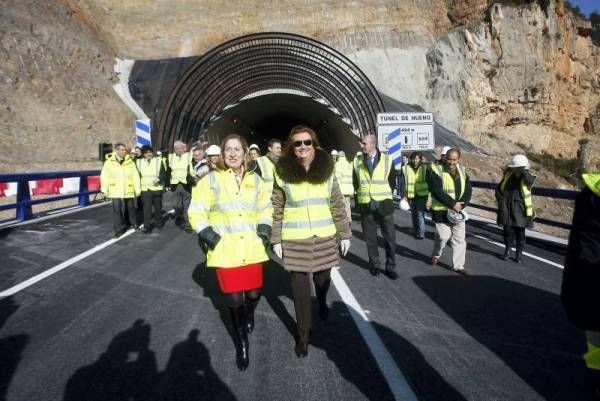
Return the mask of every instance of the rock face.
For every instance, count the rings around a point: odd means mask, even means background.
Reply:
[[[94,158],[97,142],[122,140],[131,144],[133,116],[112,91],[114,57],[137,59],[156,59],[200,55],[227,40],[246,34],[263,31],[284,31],[309,36],[336,48],[356,63],[382,93],[405,103],[416,104],[434,113],[439,121],[478,145],[488,145],[492,136],[500,144],[508,142],[532,149],[566,157],[575,157],[581,139],[588,139],[594,149],[600,142],[600,50],[590,40],[591,27],[566,12],[561,0],[537,0],[524,7],[493,4],[488,0],[370,0],[342,2],[331,0],[273,0],[266,7],[264,2],[218,2],[202,0],[190,2],[154,1],[150,7],[147,1],[84,0],[8,1],[0,17],[0,47],[4,55],[0,63],[0,139],[9,145],[0,151],[0,162],[39,160],[54,161],[63,157],[62,145],[69,144],[71,152],[85,159]],[[57,148],[37,152],[36,147],[44,135],[52,137]],[[503,145],[490,152],[506,150]]]
[[[0,141],[0,171],[28,171],[35,162],[35,170],[45,170],[44,164],[63,162],[89,162],[98,158],[98,142],[132,141],[134,118],[112,89],[112,85],[116,78],[113,72],[114,52],[84,17],[62,3],[54,1],[34,1],[11,0],[3,3],[0,15]],[[57,169],[57,164],[48,164],[49,169]]]

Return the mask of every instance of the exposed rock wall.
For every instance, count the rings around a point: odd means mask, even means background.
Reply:
[[[132,141],[134,118],[113,91],[112,86],[116,79],[113,72],[114,52],[82,16],[61,2],[44,0],[36,1],[10,0],[3,2],[0,14],[0,148],[0,171],[10,171],[45,170],[44,164],[49,162],[48,169],[55,169],[58,162],[89,162],[98,158],[98,142]]]

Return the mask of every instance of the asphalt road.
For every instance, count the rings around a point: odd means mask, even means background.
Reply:
[[[266,266],[264,294],[257,311],[255,332],[251,335],[251,365],[246,372],[237,371],[228,315],[223,305],[213,271],[202,268],[203,257],[194,234],[185,234],[169,221],[163,230],[149,235],[135,233],[9,297],[0,300],[0,400],[23,401],[48,400],[379,400],[394,399],[389,385],[334,285],[329,294],[331,309],[330,320],[322,323],[315,318],[308,358],[298,360],[293,353],[294,312],[289,277],[275,261]],[[410,235],[409,214],[396,212],[398,280],[392,281],[382,275],[373,278],[367,271],[366,248],[358,221],[354,221],[352,246],[339,271],[384,345],[387,354],[404,375],[419,400],[589,400],[583,381],[584,335],[567,322],[558,297],[562,270],[527,256],[521,265],[497,259],[502,249],[475,235],[499,241],[499,233],[474,224],[468,227],[467,277],[444,268],[450,261],[450,248],[442,258],[442,267],[429,265],[433,234],[431,225],[426,240],[418,241]],[[0,231],[0,292],[112,238],[111,207],[102,207]],[[562,264],[564,249],[541,243],[529,243],[525,251]]]

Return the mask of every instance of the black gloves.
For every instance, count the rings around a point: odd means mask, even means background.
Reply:
[[[201,242],[203,242],[210,250],[214,249],[222,237],[217,233],[209,226],[198,233],[198,236]]]
[[[257,229],[257,234],[258,236],[262,241],[265,248],[267,250],[270,244],[271,230],[271,226],[270,226],[266,224],[258,224]]]

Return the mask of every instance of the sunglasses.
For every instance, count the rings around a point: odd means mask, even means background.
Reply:
[[[311,146],[313,142],[311,139],[306,139],[308,140],[302,140],[294,141],[293,143],[294,147],[299,147],[304,144],[306,146]]]

